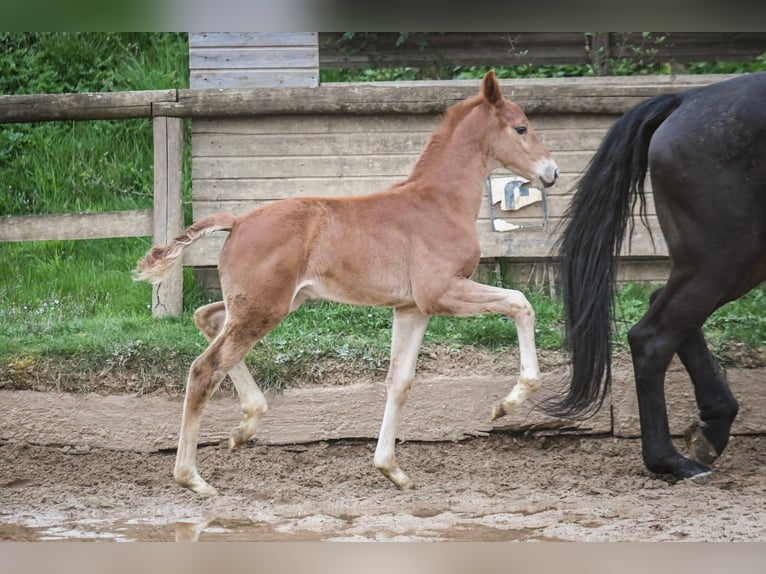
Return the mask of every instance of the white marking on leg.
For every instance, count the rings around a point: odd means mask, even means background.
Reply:
[[[527,298],[519,291],[506,289],[480,284],[467,279],[460,279],[453,282],[435,305],[436,313],[460,316],[472,316],[491,313],[499,313],[509,317],[515,322],[518,336],[520,359],[520,373],[519,380],[506,398],[494,405],[492,413],[493,420],[511,412],[516,408],[534,392],[540,388],[541,381],[534,336],[535,313]]]
[[[375,466],[402,491],[414,487],[413,483],[397,464],[395,456],[395,444],[398,421],[415,373],[418,351],[429,320],[428,316],[421,313],[414,308],[395,309],[392,335],[391,358],[386,381],[387,387],[387,400],[374,458]]]
[[[207,483],[200,475],[197,469],[196,462],[197,447],[200,424],[201,410],[194,413],[188,408],[188,386],[185,400],[178,447],[174,470],[174,478],[177,484],[200,494],[217,495],[218,491]]]
[[[261,418],[266,414],[268,407],[265,397],[255,382],[245,363],[241,361],[228,373],[236,389],[240,399],[243,417],[238,426],[231,432],[229,447],[232,451],[245,443],[254,436]]]
[[[541,380],[534,336],[535,312],[525,296],[518,291],[508,290],[510,312],[509,316],[515,321],[519,343],[520,361],[520,375],[519,379],[510,392],[499,404],[495,405],[492,414],[493,420],[514,411],[532,394],[541,388]]]

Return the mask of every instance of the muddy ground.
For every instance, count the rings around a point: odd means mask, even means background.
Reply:
[[[392,541],[444,540],[449,541],[743,541],[766,540],[766,436],[734,436],[708,483],[670,483],[650,475],[641,464],[639,440],[601,436],[592,437],[523,435],[494,432],[490,436],[445,443],[402,442],[397,451],[400,464],[418,486],[414,491],[398,492],[372,465],[374,441],[345,440],[285,446],[252,445],[232,453],[220,445],[199,448],[199,471],[222,492],[219,497],[202,497],[179,488],[172,482],[173,450],[148,454],[92,448],[80,450],[65,446],[38,446],[9,441],[0,444],[0,540],[125,540]],[[119,433],[118,427],[104,432]]]

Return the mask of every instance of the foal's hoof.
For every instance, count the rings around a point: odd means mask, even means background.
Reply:
[[[508,408],[503,401],[499,401],[494,404],[492,411],[491,420],[493,421],[503,417],[509,414],[514,410]]]
[[[395,485],[398,490],[403,491],[415,489],[415,483],[398,467],[393,470],[387,470],[384,468],[378,467],[381,473]]]
[[[176,475],[175,478],[176,483],[183,487],[188,489],[198,494],[210,496],[219,496],[219,491],[210,485],[196,473],[189,476],[182,476]]]
[[[240,433],[235,430],[229,438],[228,447],[230,451],[236,450],[241,446],[246,443],[248,439],[247,439]]]
[[[714,463],[720,455],[703,433],[703,427],[698,423],[694,423],[685,433],[686,443],[690,458],[704,465],[710,465]]]

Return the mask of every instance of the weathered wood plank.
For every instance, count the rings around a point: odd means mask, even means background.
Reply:
[[[407,177],[419,157],[419,153],[396,153],[354,156],[350,155],[318,156],[215,157],[196,157],[192,167],[193,179],[285,178],[298,177],[337,177],[364,176]],[[555,154],[560,173],[576,174],[582,171],[592,156],[590,151],[561,151]]]
[[[533,287],[539,289],[548,287],[552,278],[554,282],[554,290],[559,283],[559,265],[557,261],[545,260],[502,259],[502,263],[504,272],[503,276],[516,288],[523,290]],[[669,274],[670,264],[668,257],[654,259],[647,257],[642,259],[630,258],[624,258],[618,263],[617,280],[618,284],[629,282],[644,282],[657,285],[666,283]],[[490,278],[486,282],[493,283],[495,278],[494,264],[498,259],[486,259],[482,264],[487,266],[481,270],[482,276]],[[213,279],[208,277],[208,284],[213,286]],[[214,286],[220,291],[220,282]]]
[[[726,370],[726,376],[733,394],[740,403],[739,413],[731,431],[736,434],[756,434],[766,432],[766,384],[766,368],[748,369],[731,368]],[[666,375],[665,389],[671,435],[682,436],[692,423],[698,419],[698,410],[695,404],[692,385],[688,375],[678,359],[674,359]],[[614,380],[612,387],[614,422],[614,435],[622,437],[640,437],[640,427],[634,379],[632,370],[628,369],[613,374]]]
[[[20,391],[0,391],[0,438],[13,443],[72,445],[146,452],[176,448],[183,400],[156,396],[137,397],[57,394],[52,402],[49,394]],[[607,407],[594,419],[582,422],[565,421],[545,416],[536,409],[532,400],[522,405],[516,413],[494,422],[490,421],[491,405],[508,393],[515,380],[508,377],[472,377],[416,379],[403,410],[398,436],[403,440],[450,441],[485,435],[493,430],[514,431],[540,431],[585,434],[601,434],[611,431],[611,417]],[[256,443],[271,445],[288,444],[347,438],[376,439],[385,403],[385,387],[381,384],[356,384],[345,386],[304,389],[289,389],[278,395],[268,394],[269,410],[256,434]],[[214,398],[204,412],[199,444],[217,443],[225,440],[241,418],[240,405],[233,396]],[[562,372],[544,373],[544,387],[536,397],[545,397],[562,377]],[[120,428],[120,432],[108,433],[104,429]]]
[[[478,81],[451,80],[438,82],[400,82],[324,84],[316,88],[288,88],[278,91],[256,88],[221,91],[200,89],[180,90],[178,103],[159,103],[154,106],[154,115],[224,117],[287,114],[389,114],[394,113],[439,114],[448,106],[475,94],[479,85]],[[596,83],[592,78],[532,79],[500,81],[505,95],[523,107],[527,113],[620,114],[648,97],[661,93],[677,91],[726,79],[732,75],[687,76],[633,77]]]
[[[12,216],[0,217],[0,242],[95,239],[148,236],[152,236],[152,210],[128,210],[124,211],[54,215]]]
[[[183,120],[176,118],[153,118],[154,174],[153,246],[166,245],[183,231],[184,223],[182,200],[183,178]],[[181,314],[183,305],[183,270],[181,266],[176,266],[164,281],[152,286],[152,313],[154,317],[176,316]]]
[[[49,94],[0,96],[0,123],[64,120],[117,119],[157,116],[190,117],[231,117],[269,115],[340,114],[388,114],[395,113],[424,114],[440,114],[450,105],[464,99],[477,91],[478,81],[451,80],[431,82],[394,82],[351,84],[325,84],[316,88],[287,88],[277,91],[267,88],[165,90],[151,91],[79,94]],[[528,114],[543,113],[574,114],[619,114],[646,98],[659,93],[677,91],[724,80],[735,76],[729,75],[701,75],[616,78],[581,78],[506,80],[501,81],[505,95],[520,104]]]
[[[197,89],[237,89],[244,85],[258,85],[259,89],[288,88],[310,88],[318,84],[318,71],[305,69],[292,69],[287,74],[285,70],[235,69],[225,71],[203,69],[190,71],[190,83]],[[166,114],[173,116],[177,114]]]
[[[599,33],[589,36],[582,32],[448,32],[432,33],[416,42],[409,41],[397,46],[400,33],[377,33],[375,41],[371,43],[359,37],[341,42],[342,50],[337,47],[341,33],[321,32],[319,36],[320,58],[323,68],[364,67],[371,59],[387,66],[431,66],[435,60],[446,66],[514,66],[522,64],[542,65],[583,64],[591,63],[599,46],[607,48],[606,58],[680,63],[711,61],[744,61],[753,60],[762,54],[766,43],[766,34],[758,32],[736,33],[687,32],[653,33],[648,41],[639,33]],[[662,35],[665,41],[655,42]]]
[[[205,134],[268,135],[277,134],[290,135],[298,133],[311,134],[326,134],[382,132],[397,132],[401,131],[431,133],[439,124],[439,115],[405,114],[394,116],[381,116],[369,115],[365,116],[316,114],[318,115],[284,115],[230,118],[196,118],[192,124],[192,135]]]
[[[277,155],[283,156],[352,154],[356,155],[394,153],[419,153],[424,149],[430,134],[426,132],[379,132],[371,131],[367,133],[344,133],[310,134],[295,132],[291,134],[255,135],[198,133],[192,134],[193,157],[239,157]],[[550,130],[539,134],[553,155],[559,151],[594,151],[600,144],[605,134],[605,129],[582,129],[580,130]]]
[[[396,174],[389,176],[350,176],[342,178],[324,177],[307,177],[264,179],[249,178],[231,179],[194,179],[193,190],[194,201],[235,201],[242,200],[257,201],[269,199],[283,199],[294,196],[310,197],[315,196],[336,197],[354,195],[363,195],[384,190],[405,178]],[[546,197],[571,197],[571,190],[579,175],[571,174],[562,174],[554,187],[546,189]],[[652,200],[649,195],[650,206]]]
[[[277,48],[271,47],[262,48],[249,46],[236,49],[226,48],[217,48],[190,50],[189,59],[189,65],[192,71],[207,70],[252,69],[289,69],[291,73],[297,68],[318,68],[318,55],[315,48],[286,46]]]
[[[92,120],[146,118],[152,117],[152,105],[161,102],[176,102],[177,91],[172,90],[162,90],[102,93],[9,95],[0,96],[0,124],[62,120]]]
[[[250,47],[257,46],[266,47],[289,46],[315,46],[318,42],[318,32],[224,32],[194,32],[189,34],[189,45],[191,49],[214,47]]]
[[[321,114],[315,115],[283,115],[231,118],[195,118],[192,124],[193,134],[237,134],[242,135],[275,134],[353,133],[408,132],[424,132],[429,135],[439,124],[441,113],[428,115],[418,114],[385,115],[369,115],[362,116]],[[547,130],[590,129],[606,131],[613,123],[618,116],[583,114],[559,114],[539,115],[529,114],[529,118],[533,126],[544,138]]]

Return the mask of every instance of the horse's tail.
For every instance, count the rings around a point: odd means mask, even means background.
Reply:
[[[592,415],[600,409],[611,383],[611,343],[617,264],[628,222],[632,231],[634,224],[632,214],[638,199],[642,223],[647,224],[644,182],[648,166],[648,149],[653,133],[682,102],[682,94],[666,94],[651,98],[629,110],[612,126],[577,184],[574,196],[562,223],[566,225],[555,249],[561,260],[561,287],[564,309],[566,344],[572,356],[572,378],[569,388],[543,405],[549,413],[560,416]]]
[[[133,279],[148,281],[152,283],[158,283],[166,277],[178,261],[186,248],[198,239],[215,231],[230,231],[236,219],[233,215],[221,213],[209,216],[198,221],[186,229],[184,233],[177,237],[168,245],[160,247],[153,247],[138,263],[133,275]]]

